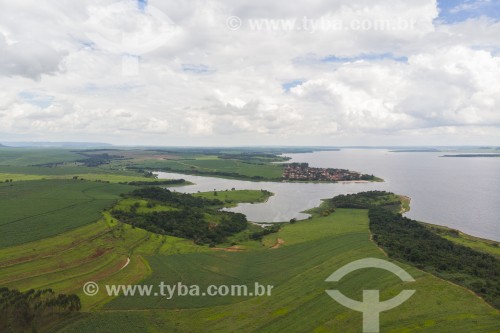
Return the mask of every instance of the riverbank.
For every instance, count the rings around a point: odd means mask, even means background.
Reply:
[[[500,242],[483,238],[473,236],[465,233],[459,230],[447,227],[419,221],[423,225],[430,230],[436,234],[453,242],[460,245],[466,246],[475,250],[493,255],[500,259]]]

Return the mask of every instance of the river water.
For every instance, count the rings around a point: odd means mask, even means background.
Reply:
[[[324,167],[343,168],[375,175],[384,179],[383,183],[337,183],[333,184],[254,182],[159,172],[159,178],[183,178],[196,184],[190,186],[176,187],[176,191],[190,193],[201,191],[235,189],[267,189],[275,194],[266,203],[252,204],[241,204],[229,210],[244,213],[250,221],[263,222],[272,222],[287,221],[293,218],[302,219],[308,217],[302,211],[319,205],[322,198],[330,198],[338,194],[354,193],[369,190],[386,190],[411,197],[411,210],[405,215],[413,219],[454,228],[475,236],[500,241],[500,158],[464,158],[440,157],[444,153],[428,152],[391,152],[381,149],[344,149],[340,151],[328,151],[285,155],[292,158],[290,162],[308,162],[311,167]]]

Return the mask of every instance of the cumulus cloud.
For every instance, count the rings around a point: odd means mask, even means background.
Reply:
[[[39,80],[42,74],[53,74],[58,71],[60,62],[64,56],[64,52],[58,52],[45,44],[35,41],[24,41],[11,44],[7,44],[5,37],[0,32],[0,74],[7,76],[12,76],[17,75]]]
[[[438,5],[435,0],[347,1],[300,0],[286,5],[277,2],[236,0],[151,1],[142,9],[133,1],[50,1],[42,6],[33,0],[10,2],[0,0],[0,83],[5,89],[0,92],[0,130],[5,137],[29,134],[40,139],[91,139],[130,144],[361,144],[419,143],[431,137],[436,143],[457,144],[498,141],[500,121],[500,24],[498,18],[481,15],[450,23],[440,20]],[[124,70],[124,55],[136,61],[136,73]],[[242,25],[237,29],[227,26],[229,16],[239,16]],[[376,24],[405,24],[376,28]]]

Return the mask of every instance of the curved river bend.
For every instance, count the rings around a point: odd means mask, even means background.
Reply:
[[[311,167],[324,167],[343,168],[375,175],[384,179],[384,183],[340,183],[332,184],[256,182],[158,172],[160,178],[183,178],[196,184],[191,186],[175,187],[176,191],[191,193],[199,191],[223,190],[232,188],[241,189],[267,189],[275,194],[266,203],[254,204],[242,204],[228,210],[244,213],[250,221],[263,222],[272,222],[287,221],[293,218],[302,219],[308,217],[302,211],[319,205],[321,199],[330,198],[338,194],[354,193],[369,190],[386,190],[411,197],[411,210],[405,215],[417,220],[451,227],[479,237],[500,241],[500,158],[462,158],[440,157],[443,153],[428,152],[396,153],[380,149],[346,149],[339,151],[328,151],[285,155],[292,158],[290,162],[308,162]]]

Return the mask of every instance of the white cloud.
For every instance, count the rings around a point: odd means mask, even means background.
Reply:
[[[9,45],[0,31],[0,74],[7,76],[13,76],[17,75],[39,80],[42,74],[54,74],[60,70],[59,66],[60,62],[64,56],[64,52],[58,52],[47,45],[34,40],[17,42]]]
[[[436,23],[438,12],[435,0],[347,1],[298,0],[286,5],[277,2],[237,0],[149,1],[149,6],[159,9],[175,23],[160,47],[140,55],[138,76],[123,76],[121,53],[89,38],[89,31],[111,38],[121,37],[121,31],[110,29],[119,26],[132,31],[140,27],[142,41],[162,31],[157,19],[140,12],[132,13],[137,19],[130,23],[126,16],[111,16],[105,27],[95,23],[106,21],[106,16],[97,18],[92,12],[106,13],[116,1],[52,1],[43,5],[33,1],[8,2],[0,0],[0,84],[5,88],[0,94],[0,130],[6,136],[30,135],[39,139],[92,140],[131,144],[357,144],[390,144],[389,140],[411,144],[430,137],[439,143],[460,144],[483,140],[491,143],[500,139],[500,91],[499,22],[492,19],[480,18],[452,24]],[[304,16],[316,20],[337,20],[348,24],[354,20],[374,21],[397,19],[414,22],[414,28],[389,30],[319,30],[315,32],[292,30],[255,31],[250,28],[250,19],[289,19],[300,25]],[[30,91],[51,97],[49,107],[34,105],[19,95],[24,91]],[[230,31],[226,26],[226,18],[231,15],[241,16],[243,26],[238,31]],[[296,79],[303,82],[287,91],[281,86]],[[321,61],[334,55],[339,61]]]

